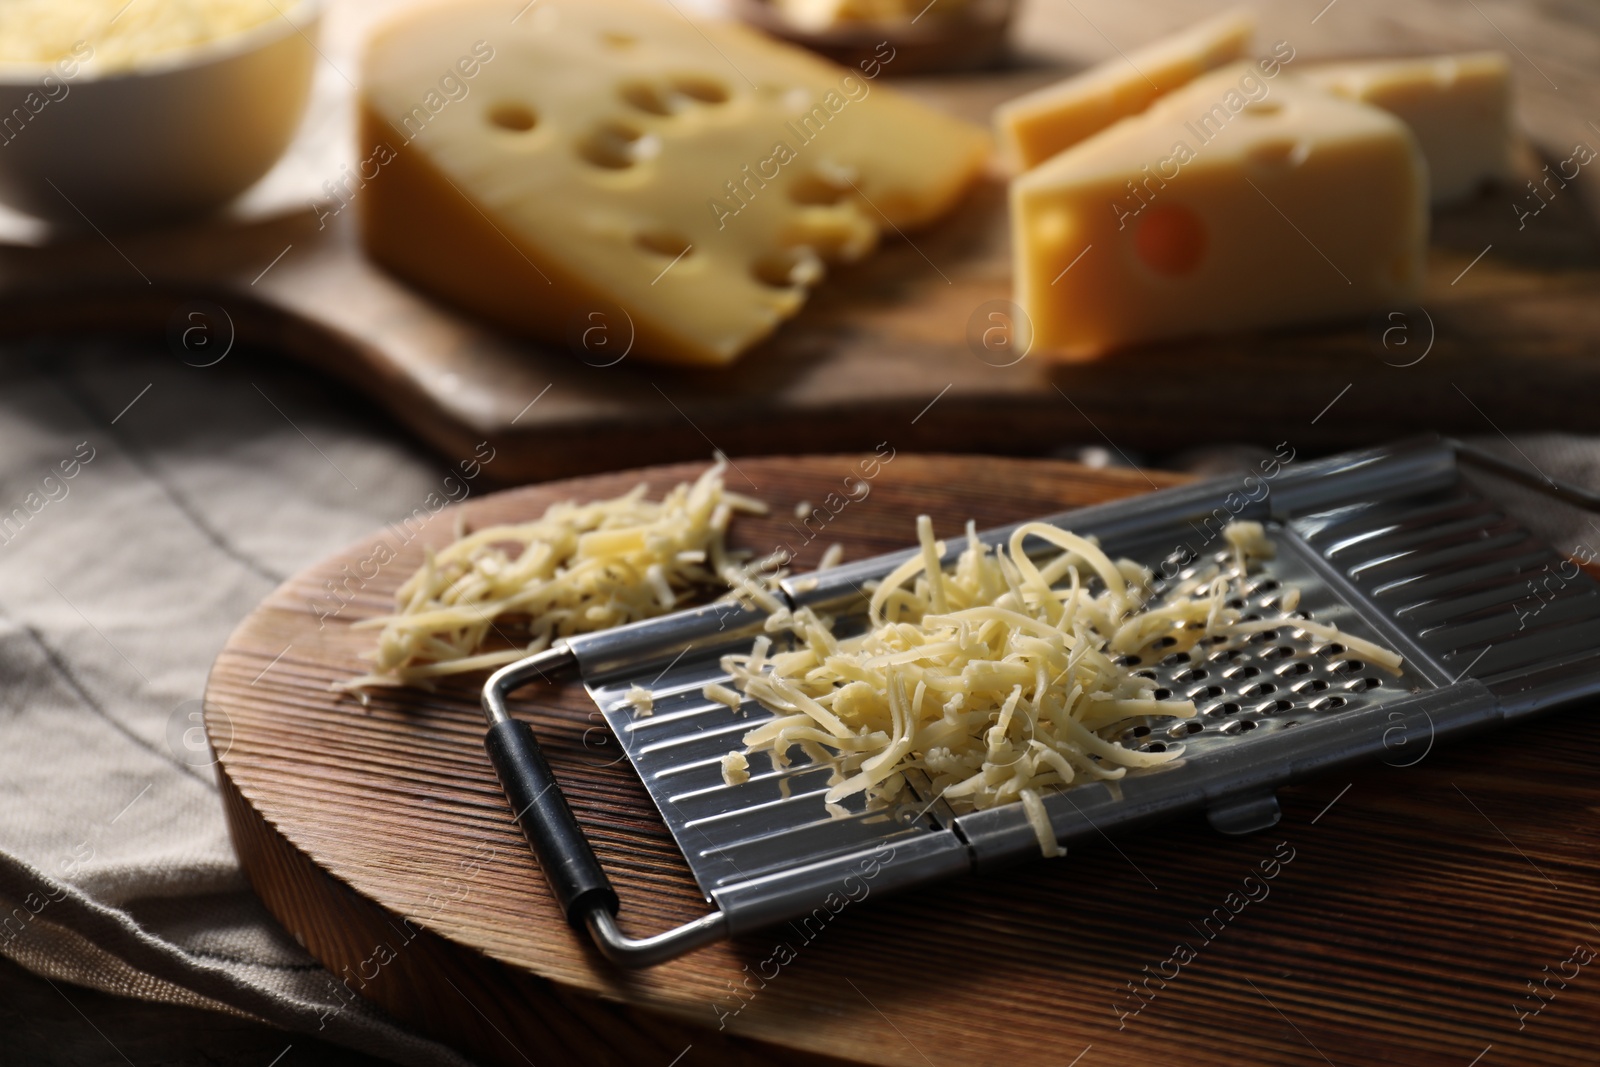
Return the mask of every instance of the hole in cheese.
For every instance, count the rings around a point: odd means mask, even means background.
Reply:
[[[691,103],[714,105],[725,103],[729,98],[729,92],[723,84],[710,77],[687,75],[673,77],[666,85],[649,81],[632,81],[624,83],[619,90],[621,96],[629,104],[652,115],[672,116]]]
[[[1141,261],[1158,274],[1174,277],[1190,274],[1200,264],[1206,250],[1206,232],[1198,216],[1189,208],[1179,205],[1164,205],[1150,208],[1134,236],[1135,251]]]
[[[647,139],[642,131],[629,124],[610,120],[601,124],[579,142],[578,151],[583,158],[594,165],[609,169],[625,169],[632,166],[646,154]]]
[[[655,230],[640,232],[634,240],[640,247],[662,256],[675,259],[688,253],[692,246],[689,240],[679,233],[668,231]]]
[[[502,102],[491,106],[487,113],[488,122],[498,127],[515,132],[526,132],[531,130],[537,125],[537,114],[529,107],[523,104],[514,102]]]
[[[760,283],[776,288],[789,288],[812,285],[821,279],[824,271],[821,261],[813,250],[808,247],[796,247],[773,252],[758,259],[751,267],[752,274]]]
[[[647,82],[635,81],[626,83],[619,88],[620,95],[629,104],[648,113],[661,116],[670,116],[677,110],[671,97],[654,84]]]
[[[1308,142],[1287,138],[1280,138],[1265,141],[1251,148],[1248,153],[1248,159],[1252,164],[1270,167],[1297,167],[1304,163],[1310,153],[1310,146]]]
[[[856,214],[848,209],[813,208],[798,213],[783,230],[782,239],[786,246],[808,246],[825,259],[834,260],[851,260],[863,255],[872,245],[875,235]]]
[[[730,97],[730,93],[723,83],[711,77],[702,75],[682,75],[671,79],[671,85],[674,91],[702,103],[711,104],[725,103]]]
[[[1263,117],[1278,114],[1283,110],[1283,105],[1278,101],[1262,100],[1246,104],[1243,110],[1246,114],[1258,117]]]
[[[630,48],[637,43],[637,38],[629,34],[616,31],[605,31],[600,34],[601,43],[610,48],[622,50]]]
[[[793,202],[805,205],[830,206],[839,203],[849,191],[848,185],[815,172],[800,175],[788,189],[788,196]]]

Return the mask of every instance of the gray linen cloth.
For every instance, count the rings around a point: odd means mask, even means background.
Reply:
[[[276,924],[246,886],[233,852],[195,713],[210,663],[236,624],[284,577],[414,507],[437,484],[445,462],[421,455],[343,394],[333,395],[316,378],[236,353],[214,368],[190,368],[169,352],[84,344],[0,348],[0,934],[0,952],[40,975],[128,996],[243,1014],[408,1065],[466,1062],[359,1003],[346,1006],[329,975]]]

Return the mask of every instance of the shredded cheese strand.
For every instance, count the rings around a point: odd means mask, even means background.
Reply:
[[[647,499],[644,485],[606,501],[553,503],[537,521],[458,532],[455,542],[425,554],[424,562],[396,592],[394,614],[357,623],[356,628],[381,628],[370,673],[338,684],[339,689],[410,684],[506,664],[543,649],[559,637],[604,629],[677,610],[692,599],[730,589],[769,612],[782,606],[765,585],[774,575],[753,571],[746,554],[729,551],[725,538],[730,520],[737,513],[765,513],[764,504],[724,489],[725,460],[720,457],[697,480],[675,486],[658,503]],[[484,651],[492,637],[515,647]],[[515,626],[516,641],[505,631]]]
[[[838,639],[829,621],[804,608],[769,619],[768,631],[790,630],[795,648],[769,655],[770,641],[763,637],[749,655],[725,656],[721,665],[741,693],[780,715],[743,735],[745,762],[725,782],[748,780],[748,755],[765,751],[776,770],[787,766],[792,745],[831,770],[825,805],[842,815],[841,801],[860,795],[870,807],[916,801],[906,774],[920,771],[933,793],[959,813],[1019,802],[1045,856],[1061,854],[1043,798],[1081,779],[1116,779],[1132,768],[1155,768],[1182,755],[1178,744],[1154,751],[1126,747],[1102,735],[1130,719],[1149,716],[1192,717],[1193,702],[1156,698],[1157,683],[1118,661],[1131,653],[1187,651],[1206,638],[1242,636],[1287,627],[1331,641],[1393,672],[1402,666],[1398,654],[1324,624],[1298,618],[1245,621],[1226,603],[1232,589],[1242,589],[1252,566],[1272,555],[1273,547],[1260,523],[1234,522],[1225,531],[1231,567],[1209,566],[1155,596],[1152,573],[1128,560],[1112,560],[1093,540],[1039,521],[1020,526],[1003,547],[984,546],[969,523],[966,548],[948,570],[927,515],[916,523],[919,551],[887,575],[870,596],[867,632]],[[1031,537],[1062,550],[1058,556],[1037,563],[1023,549]],[[713,683],[705,694],[731,705],[729,687]]]

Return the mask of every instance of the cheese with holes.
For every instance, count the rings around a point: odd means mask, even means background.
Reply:
[[[691,22],[669,5],[629,0],[473,0],[410,11],[376,33],[364,62],[360,127],[363,146],[390,145],[390,156],[354,195],[369,255],[418,286],[507,327],[609,362],[625,351],[644,359],[691,364],[727,364],[797,311],[829,262],[856,260],[871,250],[885,229],[910,230],[947,212],[987,162],[986,132],[896,94],[877,77],[894,62],[891,46],[857,68],[840,68],[736,25]]]
[[[1503,54],[1489,52],[1413,59],[1360,61],[1317,66],[1303,72],[1309,81],[1343,97],[1382,108],[1404,121],[1415,134],[1428,164],[1431,195],[1434,204],[1447,204],[1469,198],[1489,182],[1507,180],[1512,174],[1512,125],[1509,63]]]
[[[1023,168],[1032,167],[1122,119],[1145,110],[1156,99],[1179,88],[1212,69],[1241,58],[1249,47],[1254,28],[1254,16],[1243,8],[1226,11],[1183,32],[1109,60],[1085,72],[1009,101],[995,111],[996,126],[1008,154]]]
[[[1287,76],[1267,83],[1252,64],[1242,63],[1215,72],[1012,181],[1011,197],[1017,302],[1030,318],[1036,348],[1069,355],[1094,355],[1125,345],[1180,336],[1256,329],[1404,306],[1421,288],[1427,236],[1427,171],[1415,139],[1402,122],[1384,111],[1337,97]]]

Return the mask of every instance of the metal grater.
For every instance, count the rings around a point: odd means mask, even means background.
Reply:
[[[1134,667],[1171,695],[1194,699],[1200,714],[1189,720],[1131,720],[1119,743],[1145,749],[1181,747],[1180,759],[1109,782],[1077,782],[1044,801],[1058,840],[1068,846],[1200,808],[1222,833],[1248,833],[1272,827],[1280,816],[1274,789],[1293,780],[1381,757],[1398,766],[1416,761],[1434,744],[1565,705],[1600,691],[1600,584],[1535,537],[1461,477],[1458,460],[1484,466],[1590,508],[1600,497],[1540,479],[1487,453],[1435,438],[1295,465],[1270,478],[1218,480],[1051,516],[1047,521],[1097,538],[1109,555],[1134,559],[1177,581],[1220,553],[1220,526],[1236,518],[1265,522],[1278,554],[1253,575],[1237,608],[1266,619],[1284,618],[1284,628],[1168,656],[1154,648]],[[807,915],[868,870],[875,894],[1039,856],[1039,844],[1018,803],[955,817],[936,796],[892,810],[867,810],[858,796],[843,819],[823,810],[828,768],[801,758],[780,772],[753,758],[749,782],[725,786],[718,761],[771,712],[750,701],[736,712],[701,695],[705,683],[726,680],[719,658],[748,650],[766,614],[731,600],[565,641],[495,673],[486,684],[487,747],[514,811],[571,923],[588,928],[604,955],[624,966],[651,966],[713,940]],[[510,716],[505,697],[528,682],[575,668],[631,760],[713,910],[703,918],[650,938],[630,939],[617,926],[618,899],[563,798],[527,724]],[[909,550],[782,582],[781,593],[792,607],[811,606],[842,620],[865,613],[865,587],[912,554]],[[1335,643],[1291,638],[1296,621],[1279,599],[1291,584],[1302,592],[1296,613],[1393,648],[1406,659],[1399,677],[1366,665]],[[635,684],[653,692],[654,712],[644,718],[622,698]],[[981,535],[991,545],[1009,537],[1008,526]],[[952,537],[947,566],[962,547]]]

